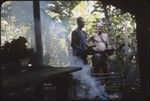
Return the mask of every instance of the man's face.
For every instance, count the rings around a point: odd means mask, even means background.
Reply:
[[[78,26],[82,28],[84,27],[85,23],[84,19],[80,19],[79,24]]]
[[[98,25],[97,28],[98,33],[101,33],[103,29],[103,26]]]

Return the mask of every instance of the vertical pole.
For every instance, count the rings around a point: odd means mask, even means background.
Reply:
[[[36,64],[40,65],[43,64],[43,51],[42,42],[41,31],[41,27],[40,12],[40,7],[39,0],[33,0],[33,7],[34,21],[35,36],[36,51]]]
[[[129,67],[128,63],[129,65],[128,60],[129,60],[128,51],[129,50],[128,43],[128,33],[127,26],[127,22],[125,22],[124,27],[124,37],[125,49],[125,53],[124,51],[125,56],[123,57],[125,57],[124,66],[124,72],[123,70],[125,78],[126,81],[125,81],[127,85],[129,84],[127,79]]]
[[[129,78],[130,74],[129,76],[128,73],[130,68],[129,63],[129,55],[128,50],[129,52],[128,41],[128,35],[127,22],[125,22],[124,29],[124,35],[125,49],[125,53],[124,51],[125,56],[124,67],[124,73],[125,83],[125,87],[124,87],[126,91],[126,92],[130,92],[131,84],[132,83],[130,79]]]
[[[138,58],[139,66],[140,76],[141,84],[142,94],[140,95],[142,99],[145,99],[143,100],[148,101],[149,97],[150,89],[150,81],[149,77],[150,65],[150,47],[149,43],[150,33],[148,30],[148,29],[150,26],[150,9],[147,7],[150,7],[146,4],[141,4],[142,7],[141,7],[137,10],[141,12],[138,12],[136,19],[137,27],[137,41],[138,39],[137,43],[138,47],[137,46],[138,50]]]
[[[125,25],[124,35],[125,43],[125,53],[127,59],[128,57],[128,49],[129,51],[128,42],[128,35],[127,26],[127,22]]]
[[[127,21],[124,26],[125,26],[124,29],[124,34],[125,48],[125,75],[128,76],[126,75],[129,69],[129,64],[128,66],[129,62],[129,57],[128,50],[129,52],[128,41],[128,34],[127,25]]]

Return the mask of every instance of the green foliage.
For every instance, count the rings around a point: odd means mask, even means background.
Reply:
[[[25,11],[27,10],[22,11],[22,9],[21,11],[19,5],[17,5],[17,3],[21,3],[22,2],[12,1],[7,1],[3,3],[1,7],[1,44],[3,45],[5,41],[9,41],[9,42],[13,40],[13,39],[17,39],[20,36],[26,37],[27,39],[27,40],[31,41],[29,36],[33,35],[32,34],[32,31],[31,31],[33,27],[32,26],[33,23],[30,21],[26,21],[26,19],[30,20],[31,19],[30,16],[32,14],[28,15],[24,15],[24,11]],[[15,10],[19,11],[17,13],[19,14],[14,13],[14,9]],[[29,48],[31,45],[30,41],[28,44]],[[29,19],[25,17],[28,16],[29,18]],[[29,10],[28,12],[30,13]],[[22,17],[19,16],[24,16]]]
[[[0,62],[6,64],[13,62],[17,62],[21,59],[25,59],[30,57],[32,52],[32,49],[28,49],[26,43],[27,43],[27,39],[23,37],[19,37],[18,39],[14,39],[10,42],[6,41],[4,45],[2,46],[1,47],[1,55],[3,58],[4,59]]]
[[[118,64],[117,67],[119,68],[123,67],[122,62],[124,63],[123,61],[123,57],[127,56],[126,55],[124,52],[125,45],[125,40],[124,36],[125,32],[124,33],[125,23],[127,27],[128,40],[127,38],[128,42],[129,49],[130,51],[128,53],[130,52],[129,57],[131,57],[130,54],[136,56],[136,50],[135,50],[137,46],[136,43],[136,36],[135,32],[136,26],[134,15],[131,15],[131,14],[127,12],[128,13],[123,13],[121,10],[114,7],[110,5],[107,6],[102,4],[101,2],[97,2],[94,6],[95,10],[94,8],[93,13],[95,12],[99,12],[99,13],[103,12],[105,16],[105,17],[101,19],[105,24],[104,28],[104,32],[108,33],[109,38],[110,40],[110,44],[114,45],[118,50],[115,55],[114,55],[116,63],[114,67],[116,67],[116,64]],[[94,21],[93,23],[95,23]]]
[[[73,1],[75,2],[67,1],[50,1],[47,3],[47,7],[45,11],[46,11],[46,12],[49,16],[50,17],[54,20],[59,21],[59,20],[64,22],[65,26],[69,28],[69,25],[68,27],[70,19],[72,15],[72,12],[71,12],[74,7],[80,3],[80,1]]]
[[[108,35],[110,40],[110,44],[115,46],[117,49],[117,50],[114,55],[109,58],[108,69],[109,67],[110,71],[116,72],[120,72],[125,74],[126,78],[127,81],[130,82],[131,87],[135,89],[138,89],[138,91],[134,91],[137,93],[139,92],[139,87],[141,86],[136,86],[134,82],[131,81],[135,80],[135,81],[139,80],[139,70],[137,52],[137,48],[136,31],[136,27],[135,16],[127,12],[125,12],[110,5],[104,5],[100,2],[97,2],[94,7],[93,13],[97,12],[102,13],[104,13],[105,17],[102,19],[105,24],[104,28],[104,32],[108,33]],[[125,37],[125,34],[128,34],[128,37]],[[124,45],[128,42],[128,46]],[[125,50],[128,50],[126,54],[125,51]],[[124,41],[127,40],[127,42]],[[124,30],[126,29],[127,31]],[[95,23],[94,21],[93,23]]]
[[[4,19],[9,20],[9,17],[11,13],[10,14],[11,10],[12,7],[10,6],[15,2],[13,1],[6,1],[8,2],[4,2],[1,7],[2,8],[1,11],[1,18],[6,18]],[[9,15],[9,16],[8,17],[8,15]]]

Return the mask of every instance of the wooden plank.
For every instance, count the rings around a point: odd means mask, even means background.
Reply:
[[[53,80],[51,79],[62,77],[63,75],[67,75],[67,74],[83,69],[80,67],[59,67],[43,66],[39,66],[43,69],[35,69],[37,70],[21,73],[20,73],[8,76],[2,76],[2,80],[1,87],[4,89],[9,89],[25,85],[30,85],[38,83],[44,81],[49,80]]]
[[[122,89],[123,83],[123,74],[121,73],[93,73],[93,76],[96,77],[96,80],[101,82],[101,84],[105,84],[105,87],[106,91],[116,92],[117,91]]]
[[[106,76],[115,75],[119,75],[123,76],[123,74],[121,73],[94,73],[91,75],[96,76]]]

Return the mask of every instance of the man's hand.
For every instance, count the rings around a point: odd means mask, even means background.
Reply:
[[[113,55],[115,53],[113,52],[117,50],[116,49],[112,47],[111,48],[107,48],[104,52],[109,55]]]
[[[94,52],[93,47],[95,47],[95,45],[91,45],[93,46],[89,46],[85,51],[86,54],[91,55],[95,53],[95,50]]]

